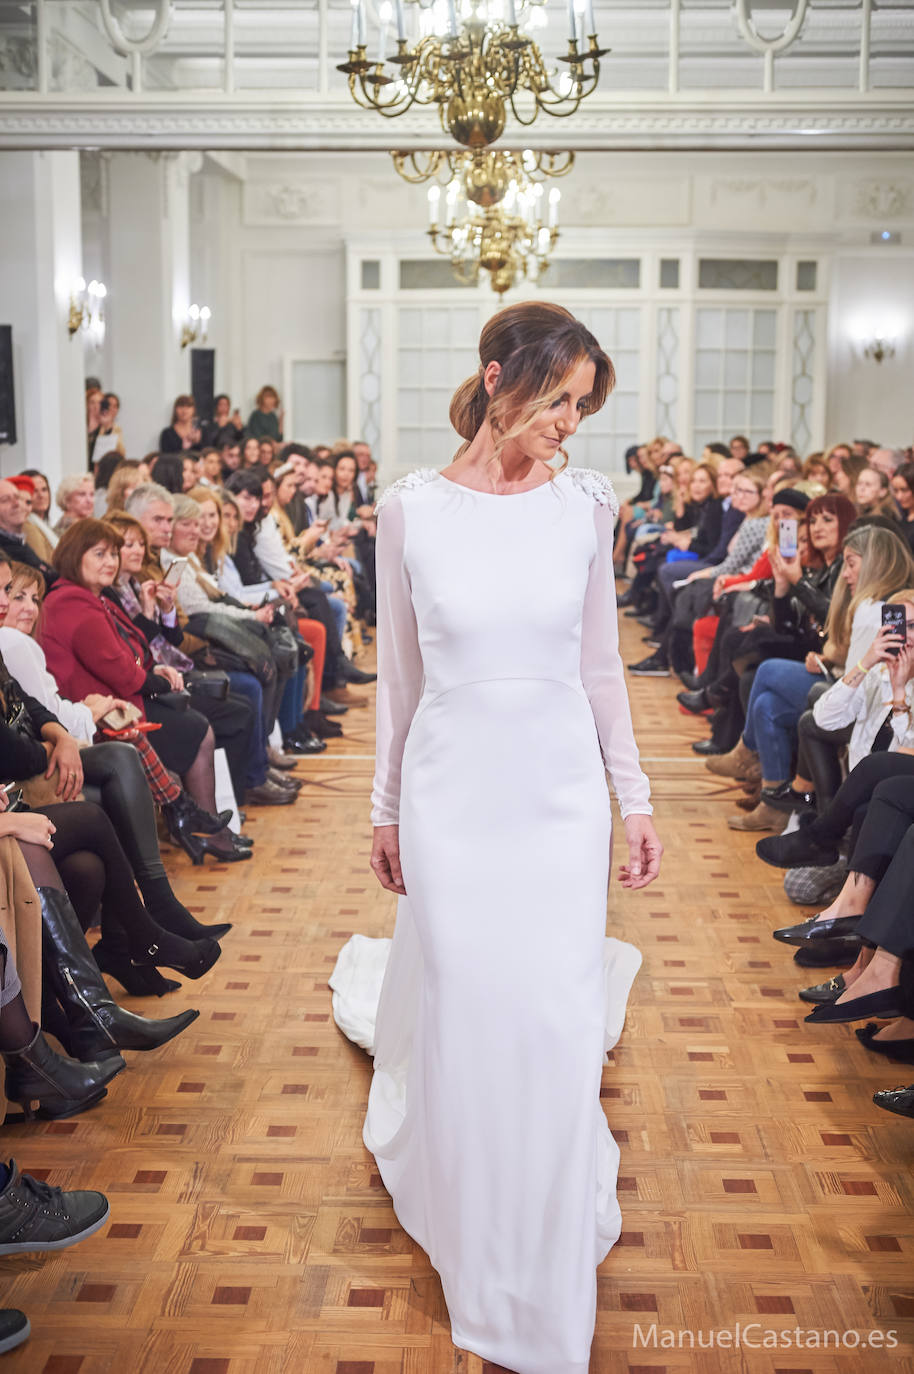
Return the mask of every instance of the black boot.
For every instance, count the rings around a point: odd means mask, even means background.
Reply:
[[[162,811],[170,834],[176,843],[182,843],[180,836],[184,833],[218,834],[231,820],[231,811],[225,810],[214,815],[200,807],[186,792],[182,792],[176,800],[163,806]]]
[[[55,1054],[38,1026],[29,1045],[15,1052],[2,1052],[6,1067],[5,1092],[8,1100],[19,1104],[29,1120],[35,1117],[54,1119],[72,1116],[92,1106],[106,1096],[106,1084],[127,1066],[118,1053],[103,1062],[80,1062]]]
[[[56,889],[38,887],[42,911],[44,966],[55,995],[66,1015],[70,1027],[69,1043],[74,1056],[84,1061],[110,1058],[120,1049],[149,1050],[157,1048],[181,1032],[199,1016],[199,1011],[189,1010],[164,1020],[150,1020],[125,1011],[111,997],[83,935],[78,919],[66,894]]]
[[[165,978],[155,966],[136,965],[131,961],[126,942],[116,942],[110,937],[100,939],[92,948],[93,957],[101,972],[116,978],[128,994],[139,997],[152,996],[161,997],[180,988],[181,984],[176,980]]]

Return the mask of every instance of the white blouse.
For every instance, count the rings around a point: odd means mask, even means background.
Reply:
[[[92,743],[97,729],[90,708],[81,702],[74,702],[60,696],[57,683],[48,670],[44,652],[36,641],[19,630],[0,627],[0,654],[10,674],[25,692],[33,697],[54,714],[70,735],[81,742]]]

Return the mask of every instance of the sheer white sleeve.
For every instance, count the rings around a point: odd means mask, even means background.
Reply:
[[[590,568],[583,609],[581,671],[582,681],[593,712],[603,757],[620,804],[623,819],[632,814],[652,814],[649,782],[641,767],[633,731],[629,701],[619,647],[616,597],[612,557],[614,530],[614,513],[610,504],[594,504],[597,551]]]
[[[404,564],[405,519],[401,497],[393,496],[387,499],[378,518],[376,543],[377,597],[376,637],[378,661],[376,746],[376,763],[371,802],[371,821],[374,826],[398,823],[401,769],[405,740],[422,692],[424,674],[408,574]]]

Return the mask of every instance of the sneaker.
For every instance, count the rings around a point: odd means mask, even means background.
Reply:
[[[14,1160],[9,1160],[9,1177],[0,1194],[0,1255],[62,1250],[75,1244],[96,1232],[108,1219],[110,1208],[106,1196],[96,1191],[64,1191],[20,1173]]]
[[[628,665],[628,669],[632,674],[640,676],[671,677],[670,669],[663,655],[659,651],[655,653],[636,664]]]
[[[17,1309],[0,1309],[0,1355],[16,1348],[27,1340],[31,1333],[30,1323],[25,1314]]]

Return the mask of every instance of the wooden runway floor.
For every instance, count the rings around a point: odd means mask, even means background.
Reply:
[[[5,1129],[5,1155],[54,1185],[103,1189],[111,1200],[111,1222],[99,1235],[57,1256],[21,1256],[1,1263],[3,1304],[27,1310],[32,1340],[2,1362],[5,1374],[483,1374],[482,1361],[453,1350],[438,1281],[425,1256],[401,1231],[360,1134],[371,1062],[333,1026],[327,979],[341,943],[353,932],[389,934],[395,906],[367,869],[374,711],[360,709],[345,717],[346,738],[300,769],[309,782],[295,807],[251,812],[256,860],[226,869],[194,869],[182,854],[167,856],[180,895],[203,919],[234,921],[219,963],[204,979],[161,1001],[120,1000],[153,1016],[197,1005],[202,1015],[187,1033],[152,1055],[132,1055],[101,1106],[69,1121]],[[611,891],[608,927],[644,953],[623,1036],[604,1075],[603,1102],[621,1152],[622,1238],[600,1271],[598,1321],[590,1374],[862,1374],[914,1368],[914,1123],[876,1109],[872,1092],[914,1079],[914,1069],[880,1060],[858,1044],[851,1026],[807,1027],[797,989],[824,976],[798,969],[769,931],[803,914],[782,895],[781,876],[754,856],[753,837],[731,833],[724,824],[737,795],[709,775],[688,748],[704,726],[676,711],[674,681],[648,679],[631,683],[636,727],[666,850],[662,882],[640,895]],[[663,1330],[723,1331],[738,1322],[760,1343],[766,1330],[804,1330],[803,1348],[664,1348]],[[816,1349],[809,1333],[858,1332],[861,1348]],[[861,1344],[870,1331],[897,1332],[898,1348],[885,1350]],[[626,661],[643,655],[639,628],[625,621]],[[647,1337],[656,1322],[656,1346],[635,1347],[636,1325]]]

